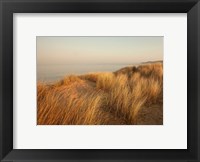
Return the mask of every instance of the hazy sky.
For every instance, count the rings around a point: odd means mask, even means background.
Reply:
[[[70,64],[130,64],[143,62],[150,61],[163,60],[163,37],[37,37],[37,64],[40,65]]]

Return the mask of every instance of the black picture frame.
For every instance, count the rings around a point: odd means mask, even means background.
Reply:
[[[61,161],[114,161],[118,162],[131,161],[138,161],[142,162],[147,161],[171,161],[184,162],[188,161],[195,162],[200,161],[200,112],[199,108],[200,90],[200,32],[200,4],[199,0],[0,0],[0,157],[1,161]],[[119,149],[114,150],[110,149],[90,149],[82,150],[76,149],[72,150],[68,149],[59,150],[53,149],[44,150],[34,149],[13,149],[13,67],[13,44],[13,13],[187,13],[187,116],[187,143],[188,149],[153,149],[131,149],[127,150]]]

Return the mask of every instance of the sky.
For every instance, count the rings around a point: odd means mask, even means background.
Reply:
[[[66,36],[62,37],[55,37],[37,36],[37,65],[79,65],[84,64],[82,65],[99,64],[131,64],[144,62],[151,61],[163,60],[163,37],[118,37],[70,37]]]

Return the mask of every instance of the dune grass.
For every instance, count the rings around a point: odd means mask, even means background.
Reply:
[[[138,124],[137,121],[141,121],[140,113],[145,109],[151,110],[151,107],[155,107],[156,104],[162,110],[163,98],[163,63],[155,63],[138,66],[140,67],[130,67],[119,70],[116,72],[96,73],[77,76],[67,76],[63,79],[55,83],[51,84],[38,83],[37,88],[37,124],[46,125],[83,125],[124,124],[128,125],[133,124]],[[161,119],[157,120],[157,116],[153,117],[156,119],[154,123],[144,123],[147,124],[162,124],[162,113],[159,117]],[[153,114],[153,112],[150,114],[146,114],[147,117]]]

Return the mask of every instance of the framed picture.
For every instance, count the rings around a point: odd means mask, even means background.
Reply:
[[[1,0],[0,5],[1,22],[0,53],[0,102],[1,122],[0,129],[1,161],[130,161],[200,161],[199,124],[200,115],[198,98],[199,98],[199,55],[200,2],[196,0],[177,0],[173,1],[167,0],[160,1],[154,0],[107,0],[84,1],[74,0]]]

